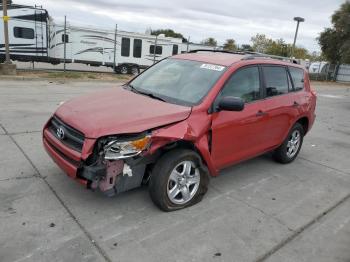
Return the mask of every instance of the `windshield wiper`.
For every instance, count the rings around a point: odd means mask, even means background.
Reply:
[[[144,95],[152,98],[155,99],[165,102],[167,102],[166,100],[161,97],[154,94],[155,93],[150,93],[142,91],[139,90],[134,87],[133,85],[129,84],[127,85],[125,85],[129,87],[131,91],[136,93]]]

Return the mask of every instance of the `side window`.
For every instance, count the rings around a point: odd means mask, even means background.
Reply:
[[[162,46],[156,46],[156,53],[157,55],[161,55],[162,53]],[[150,54],[154,54],[154,45],[150,45]]]
[[[130,38],[122,38],[121,49],[121,56],[128,57],[130,56]]]
[[[287,72],[285,68],[280,66],[262,66],[265,79],[266,96],[269,97],[288,93],[288,83]]]
[[[289,67],[290,75],[291,75],[294,86],[294,90],[296,91],[304,89],[304,70],[301,70],[303,69],[293,67]]]
[[[173,49],[172,53],[173,55],[177,55],[178,53],[178,45],[173,45]]]
[[[34,33],[34,29],[21,27],[14,27],[13,31],[14,33],[14,37],[16,38],[33,39],[34,39],[35,35]]]
[[[141,58],[142,50],[142,40],[140,39],[134,39],[133,54],[134,57],[137,58]]]
[[[259,70],[257,66],[253,66],[249,67],[243,68],[233,74],[229,80],[222,89],[221,96],[230,96],[242,98],[245,102],[249,102],[260,99],[260,83]]]

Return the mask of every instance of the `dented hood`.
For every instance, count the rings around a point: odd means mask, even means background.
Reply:
[[[121,87],[117,87],[112,89],[106,89],[102,91],[83,96],[70,100],[59,107],[55,114],[64,122],[74,128],[84,133],[85,137],[92,138],[97,138],[102,136],[118,134],[133,133],[138,133],[153,128],[169,124],[183,120],[187,118],[191,112],[191,108],[172,104],[164,102],[139,94],[134,93]]]

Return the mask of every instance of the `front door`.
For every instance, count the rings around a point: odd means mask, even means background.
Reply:
[[[219,169],[240,161],[253,157],[266,149],[266,141],[264,141],[265,123],[267,116],[265,110],[264,100],[262,100],[262,87],[260,79],[260,75],[258,66],[249,66],[238,70],[233,74],[224,86],[219,95],[216,102],[222,97],[226,96],[241,97],[245,102],[245,106],[244,110],[239,112],[225,111],[214,112],[212,116],[212,157],[215,167]]]

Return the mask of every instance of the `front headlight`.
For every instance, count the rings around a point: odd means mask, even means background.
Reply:
[[[107,160],[115,160],[127,158],[136,156],[140,154],[140,153],[148,148],[150,144],[150,136],[146,135],[146,136],[134,140],[126,141],[120,141],[117,139],[111,141],[107,143],[108,144],[104,146],[104,158]]]

